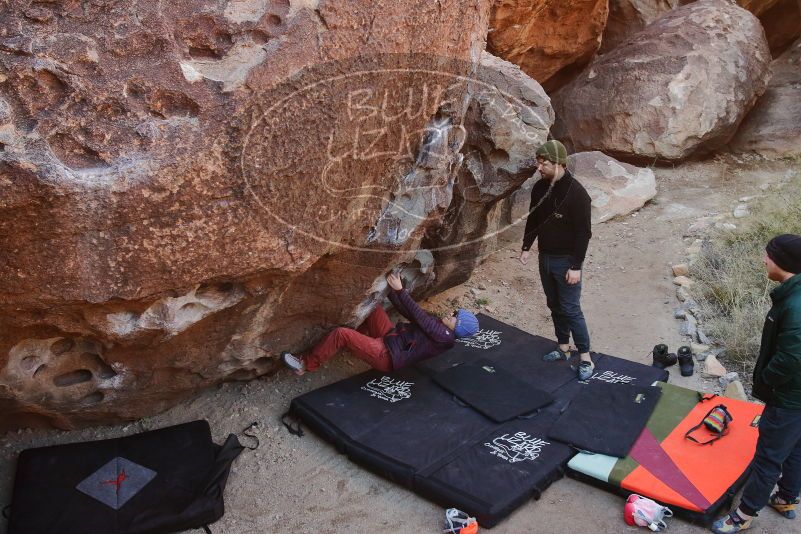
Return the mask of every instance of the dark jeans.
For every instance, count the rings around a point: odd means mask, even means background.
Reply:
[[[558,344],[569,344],[571,332],[579,353],[590,352],[590,338],[585,319],[580,304],[580,299],[582,282],[572,285],[567,284],[565,277],[570,265],[569,256],[552,256],[544,254],[539,254],[539,268],[541,281],[546,297],[548,307],[551,311]]]
[[[801,410],[792,410],[766,406],[759,424],[759,436],[755,455],[751,465],[751,472],[742,497],[740,508],[745,514],[754,515],[767,504],[774,486],[778,481],[778,486],[783,498],[792,499],[798,497],[801,490]]]

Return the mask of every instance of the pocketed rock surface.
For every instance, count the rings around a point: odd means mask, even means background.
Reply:
[[[279,352],[305,348],[332,324],[358,324],[385,292],[384,273],[398,265],[418,298],[464,281],[483,252],[471,246],[447,248],[458,240],[482,241],[486,232],[493,232],[493,206],[531,175],[533,147],[544,140],[554,119],[549,99],[539,85],[514,66],[484,52],[490,1],[460,2],[197,0],[181,3],[147,2],[11,2],[0,16],[0,427],[55,426],[63,429],[138,418],[156,413],[201,390],[229,380],[246,380],[276,372]]]

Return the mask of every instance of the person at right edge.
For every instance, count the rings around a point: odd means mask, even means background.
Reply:
[[[577,371],[580,380],[588,380],[592,375],[594,367],[590,354],[590,337],[580,303],[582,280],[582,266],[591,236],[591,199],[584,187],[576,180],[567,168],[567,151],[564,145],[555,139],[540,145],[536,152],[537,166],[542,178],[534,184],[531,194],[531,203],[525,230],[520,261],[525,265],[528,261],[532,244],[538,240],[540,278],[553,321],[559,348],[543,356],[544,361],[553,361],[569,358],[569,344],[571,333],[580,357]]]
[[[762,334],[760,350],[753,376],[753,395],[766,403],[759,425],[759,435],[755,453],[739,507],[712,525],[712,533],[734,533],[749,529],[753,519],[764,506],[769,505],[788,519],[793,519],[801,490],[801,273],[801,236],[785,234],[773,238],[767,245],[764,260],[768,278],[781,284],[770,293],[773,304],[767,316]],[[772,491],[778,482],[777,492]]]

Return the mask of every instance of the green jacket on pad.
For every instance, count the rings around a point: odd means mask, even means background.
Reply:
[[[753,395],[769,405],[788,409],[801,410],[801,274],[796,274],[773,290],[771,294],[773,305],[767,316],[763,330],[760,350],[753,376]]]

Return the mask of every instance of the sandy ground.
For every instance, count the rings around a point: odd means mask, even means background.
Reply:
[[[360,469],[313,434],[298,437],[288,434],[278,420],[293,397],[363,370],[365,365],[348,357],[332,361],[321,372],[299,378],[286,372],[249,383],[230,383],[205,393],[160,415],[129,424],[70,432],[30,430],[9,433],[0,439],[0,505],[10,502],[16,455],[24,448],[120,436],[197,419],[208,419],[218,442],[257,420],[262,446],[255,452],[244,452],[234,466],[226,492],[227,514],[212,527],[216,534],[297,533],[362,533],[387,531],[440,533],[443,509],[394,484]],[[583,304],[595,350],[650,364],[649,351],[658,342],[668,343],[672,351],[683,343],[673,311],[677,304],[669,266],[683,260],[689,240],[682,235],[698,217],[731,212],[739,197],[757,195],[781,181],[789,172],[786,164],[743,164],[716,160],[657,170],[659,192],[656,200],[634,215],[595,226],[585,270]],[[454,303],[475,309],[475,299],[487,299],[485,312],[530,332],[554,337],[536,272],[536,257],[524,267],[517,259],[520,243],[514,242],[489,257],[467,284],[452,289],[425,304],[430,309],[450,309]],[[556,482],[539,500],[526,503],[491,532],[495,533],[619,532],[638,530],[622,522],[623,499],[567,478]],[[758,519],[752,532],[801,532],[801,523],[791,523],[767,509]],[[673,367],[670,382],[710,392],[716,384],[696,376],[683,379]],[[676,533],[705,532],[703,528],[672,518],[668,531]],[[0,519],[0,533],[4,533],[7,525]]]

